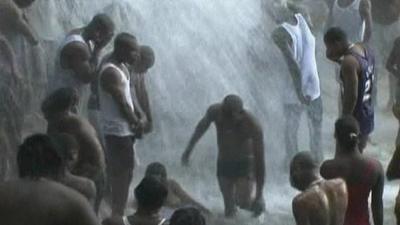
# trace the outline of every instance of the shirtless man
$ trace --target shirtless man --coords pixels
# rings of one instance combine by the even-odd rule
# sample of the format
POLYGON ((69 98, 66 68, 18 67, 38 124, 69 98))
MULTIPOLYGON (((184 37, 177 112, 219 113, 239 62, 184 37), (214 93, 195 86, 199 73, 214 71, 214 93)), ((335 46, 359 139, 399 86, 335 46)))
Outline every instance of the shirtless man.
MULTIPOLYGON (((390 72, 391 76, 393 76, 392 82, 395 82, 395 92, 393 108, 393 112, 396 118, 400 120, 400 66, 400 37, 398 37, 395 41, 393 46, 386 64, 386 70, 390 72)), ((399 128, 396 140, 396 146, 400 145, 400 128, 399 128)))
POLYGON ((164 165, 158 162, 155 162, 148 165, 145 172, 145 177, 154 177, 160 180, 168 189, 168 195, 166 200, 163 206, 174 210, 184 207, 192 206, 197 208, 206 214, 210 215, 212 213, 200 203, 193 199, 181 186, 175 179, 168 178, 166 169, 164 165))
POLYGON ((310 134, 310 149, 317 161, 323 161, 323 154, 321 146, 322 121, 323 109, 320 87, 320 83, 315 53, 315 37, 311 32, 310 28, 305 19, 301 14, 295 13, 288 9, 281 11, 282 21, 276 21, 279 25, 272 33, 273 40, 281 52, 287 65, 290 79, 286 81, 287 85, 284 91, 284 98, 285 132, 285 148, 286 152, 285 167, 285 171, 287 171, 287 167, 291 159, 298 151, 298 132, 302 113, 306 110, 310 134))
POLYGON ((146 86, 146 75, 149 69, 154 65, 155 61, 155 56, 153 51, 151 47, 147 46, 140 46, 139 53, 140 57, 133 69, 134 76, 131 83, 134 87, 130 90, 135 90, 135 94, 138 101, 147 118, 147 122, 144 126, 144 133, 148 133, 152 131, 153 127, 152 115, 151 110, 150 103, 146 86))
POLYGON ((13 225, 99 225, 96 217, 88 202, 77 192, 60 184, 45 179, 44 176, 56 176, 62 172, 61 161, 47 145, 48 140, 44 140, 42 135, 37 135, 28 138, 19 148, 17 159, 21 179, 19 180, 0 183, 0 216, 2 224, 13 225))
POLYGON ((94 206, 96 198, 96 187, 94 182, 87 178, 79 176, 74 175, 70 172, 74 167, 78 159, 79 145, 75 139, 71 135, 65 134, 60 134, 50 137, 54 140, 56 147, 54 147, 62 159, 63 163, 63 167, 64 171, 63 176, 56 180, 57 181, 77 191, 87 198, 90 203, 94 206))
MULTIPOLYGON (((398 144, 388 166, 386 174, 388 180, 390 181, 400 179, 400 147, 398 144)), ((395 205, 395 210, 394 210, 397 222, 398 225, 400 225, 400 190, 399 193, 396 198, 395 205)))
POLYGON ((112 209, 112 217, 123 217, 128 196, 129 188, 133 176, 134 162, 134 151, 133 146, 136 138, 140 137, 143 132, 143 125, 146 119, 144 115, 137 116, 137 111, 141 112, 140 107, 131 95, 129 66, 133 66, 136 62, 139 56, 139 47, 136 39, 133 35, 126 33, 121 33, 115 38, 114 45, 114 49, 107 61, 102 64, 99 74, 99 97, 101 108, 101 119, 102 129, 105 139, 107 163, 107 175, 111 187, 112 209))
POLYGON ((56 62, 56 68, 55 75, 52 82, 50 82, 50 91, 63 87, 72 87, 76 89, 82 102, 79 108, 81 112, 86 104, 84 97, 89 88, 89 83, 94 81, 97 75, 98 59, 102 50, 111 40, 114 34, 114 23, 107 15, 98 13, 86 27, 73 30, 67 35, 61 44, 56 62))
POLYGON ((290 166, 290 177, 291 185, 302 192, 293 199, 292 206, 294 216, 298 225, 302 225, 306 224, 313 225, 343 225, 347 207, 347 200, 348 196, 345 182, 341 179, 323 180, 319 175, 319 169, 317 164, 310 153, 306 152, 299 152, 293 159, 290 166))
POLYGON ((324 37, 324 41, 326 46, 326 55, 328 59, 339 64, 340 66, 340 79, 342 83, 342 115, 353 115, 359 123, 360 129, 359 144, 358 148, 362 153, 365 148, 370 134, 374 128, 374 110, 372 96, 373 89, 375 88, 374 84, 375 68, 375 60, 373 55, 369 49, 364 44, 360 43, 354 44, 348 39, 346 34, 342 29, 335 27, 328 30, 324 37))
POLYGON ((384 175, 382 167, 379 161, 361 154, 358 148, 360 129, 357 120, 350 116, 346 116, 339 119, 335 124, 336 151, 336 155, 334 159, 326 161, 321 166, 320 171, 321 175, 326 179, 342 178, 346 182, 348 193, 348 205, 344 225, 369 225, 369 213, 368 200, 371 193, 371 208, 373 217, 374 225, 383 225, 383 203, 382 198, 384 186, 384 175))
POLYGON ((198 124, 182 157, 182 165, 188 165, 190 156, 196 144, 208 129, 212 123, 215 123, 217 131, 218 151, 217 177, 224 200, 225 210, 225 217, 235 217, 237 205, 242 208, 253 212, 254 216, 258 216, 263 212, 264 208, 263 190, 265 177, 265 168, 264 149, 263 132, 259 123, 248 111, 243 108, 243 103, 240 97, 235 95, 227 95, 222 102, 210 106, 206 114, 198 124))
POLYGON ((199 210, 195 208, 191 207, 186 207, 188 208, 182 208, 175 211, 170 220, 170 225, 206 225, 206 220, 199 210))
POLYGON ((79 145, 78 157, 77 162, 71 172, 75 175, 82 176, 90 179, 96 184, 97 194, 95 206, 96 213, 101 201, 104 189, 104 180, 105 164, 104 153, 100 143, 97 137, 97 133, 87 120, 75 114, 79 99, 75 89, 71 88, 61 88, 52 93, 42 104, 42 111, 48 123, 48 134, 52 135, 57 134, 67 134, 72 136, 76 140, 79 145))

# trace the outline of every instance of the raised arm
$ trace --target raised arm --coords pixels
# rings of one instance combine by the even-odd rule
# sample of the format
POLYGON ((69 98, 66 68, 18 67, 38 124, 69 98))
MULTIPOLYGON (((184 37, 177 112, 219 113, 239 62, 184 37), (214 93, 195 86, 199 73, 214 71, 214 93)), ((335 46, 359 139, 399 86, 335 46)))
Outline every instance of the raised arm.
POLYGON ((135 114, 134 110, 128 102, 128 100, 125 96, 123 89, 122 79, 120 74, 112 68, 107 68, 101 75, 101 76, 100 80, 102 88, 111 95, 116 102, 119 108, 119 109, 125 117, 127 121, 131 124, 136 126, 137 125, 139 121, 136 115, 135 114))
POLYGON ((64 47, 61 53, 61 61, 63 68, 70 69, 74 72, 73 75, 77 79, 84 83, 89 83, 96 79, 96 66, 97 68, 96 60, 93 59, 89 50, 85 43, 77 42, 73 42, 64 47))
POLYGON ((306 101, 304 97, 302 92, 301 71, 299 66, 293 56, 294 54, 291 47, 292 41, 290 36, 287 32, 283 27, 279 27, 273 32, 272 37, 275 43, 281 51, 283 55, 289 70, 291 77, 292 77, 296 92, 300 102, 305 103, 306 101))
POLYGON ((195 146, 200 139, 208 129, 214 120, 216 112, 216 106, 211 106, 208 110, 206 114, 200 121, 197 125, 193 134, 182 156, 181 161, 183 165, 189 165, 189 159, 192 152, 195 146))
POLYGON ((360 4, 360 14, 362 18, 365 22, 365 30, 363 39, 363 43, 367 43, 370 41, 372 34, 372 21, 371 4, 370 0, 362 0, 360 4))
POLYGON ((343 101, 343 108, 342 115, 352 115, 356 105, 358 96, 358 63, 354 57, 352 56, 346 56, 342 63, 341 69, 342 73, 343 87, 344 92, 343 101))
POLYGON ((383 211, 383 202, 382 197, 383 199, 384 181, 384 175, 382 167, 379 162, 378 164, 377 179, 372 189, 371 202, 371 206, 374 224, 375 225, 383 225, 383 216, 384 218, 383 211))

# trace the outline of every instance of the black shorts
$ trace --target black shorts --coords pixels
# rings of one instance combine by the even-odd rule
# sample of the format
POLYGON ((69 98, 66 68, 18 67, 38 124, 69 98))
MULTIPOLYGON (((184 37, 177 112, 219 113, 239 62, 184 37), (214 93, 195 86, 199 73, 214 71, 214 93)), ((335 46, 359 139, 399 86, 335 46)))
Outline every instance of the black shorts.
POLYGON ((252 168, 252 160, 250 159, 242 159, 240 160, 234 160, 236 161, 230 160, 219 160, 217 164, 217 175, 218 177, 231 178, 240 178, 249 177, 253 173, 252 168))

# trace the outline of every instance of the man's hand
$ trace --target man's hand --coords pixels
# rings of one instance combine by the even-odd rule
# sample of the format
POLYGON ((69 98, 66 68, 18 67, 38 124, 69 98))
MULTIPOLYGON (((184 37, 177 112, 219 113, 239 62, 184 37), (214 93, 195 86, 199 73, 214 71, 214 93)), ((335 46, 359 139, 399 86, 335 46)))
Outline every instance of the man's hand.
POLYGON ((311 96, 304 96, 304 99, 303 102, 304 100, 303 104, 310 105, 311 101, 311 96))
POLYGON ((253 216, 256 217, 260 216, 265 210, 265 203, 263 197, 259 197, 261 198, 255 199, 255 202, 254 200, 253 204, 251 208, 253 212, 253 216))

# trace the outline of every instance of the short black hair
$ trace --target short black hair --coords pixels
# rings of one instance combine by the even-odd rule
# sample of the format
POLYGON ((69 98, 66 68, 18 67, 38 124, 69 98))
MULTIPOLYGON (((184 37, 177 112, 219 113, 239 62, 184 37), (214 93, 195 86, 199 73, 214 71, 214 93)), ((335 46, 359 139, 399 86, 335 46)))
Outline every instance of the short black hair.
POLYGON ((30 178, 37 179, 41 177, 57 177, 62 173, 64 166, 62 158, 59 154, 53 141, 48 135, 44 134, 36 134, 26 138, 22 145, 20 145, 18 150, 17 157, 17 163, 19 171, 19 176, 22 178, 30 178))
POLYGON ((205 225, 206 221, 204 217, 199 210, 193 207, 189 207, 187 208, 182 208, 175 211, 171 217, 170 221, 170 225, 205 225))
POLYGON ((243 108, 243 102, 241 98, 237 95, 231 94, 225 97, 223 101, 223 107, 229 109, 234 109, 243 108))
POLYGON ((168 194, 168 190, 167 188, 162 182, 152 176, 146 177, 146 175, 135 189, 134 193, 139 207, 144 209, 151 210, 159 210, 163 205, 166 199, 168 194))
POLYGON ((348 42, 348 38, 347 35, 344 30, 339 27, 333 27, 329 29, 328 30, 324 36, 324 40, 326 43, 343 42, 348 42))
POLYGON ((158 174, 164 176, 166 179, 167 175, 167 171, 166 168, 162 163, 158 162, 154 162, 150 164, 146 167, 145 176, 151 176, 155 174, 158 174))
POLYGON ((312 152, 304 151, 296 154, 293 158, 291 162, 291 168, 293 165, 297 165, 299 166, 303 169, 308 170, 312 170, 317 169, 318 165, 311 153, 312 152))
POLYGON ((68 87, 66 88, 61 88, 53 92, 48 96, 46 98, 43 102, 41 108, 42 112, 45 116, 46 117, 55 113, 62 112, 68 110, 69 108, 74 102, 79 100, 79 97, 77 92, 74 88, 68 87))
POLYGON ((335 136, 337 140, 342 146, 346 148, 345 150, 354 150, 358 143, 358 141, 360 130, 359 124, 357 120, 352 116, 343 116, 336 121, 335 126, 335 136))
POLYGON ((106 14, 102 13, 98 14, 96 14, 91 21, 88 26, 92 29, 96 30, 99 29, 103 31, 115 32, 114 31, 115 27, 114 23, 110 17, 106 14))
POLYGON ((124 49, 128 47, 129 48, 133 45, 131 44, 137 45, 137 38, 133 35, 129 33, 125 32, 122 32, 117 35, 114 41, 114 49, 118 51, 124 50, 124 49))
POLYGON ((145 46, 140 46, 139 52, 140 50, 140 63, 145 65, 142 66, 146 68, 144 69, 148 69, 150 68, 154 65, 155 61, 155 55, 153 49, 149 46, 143 45, 145 46))

